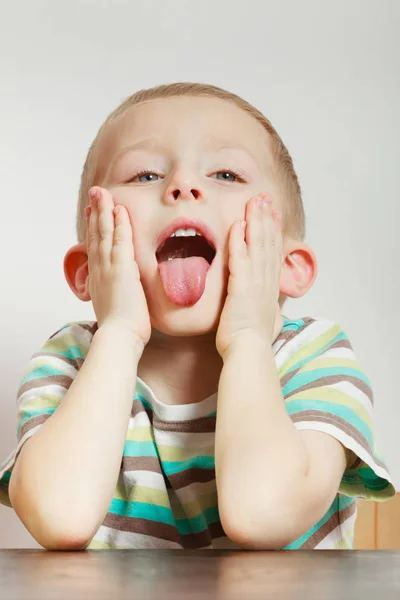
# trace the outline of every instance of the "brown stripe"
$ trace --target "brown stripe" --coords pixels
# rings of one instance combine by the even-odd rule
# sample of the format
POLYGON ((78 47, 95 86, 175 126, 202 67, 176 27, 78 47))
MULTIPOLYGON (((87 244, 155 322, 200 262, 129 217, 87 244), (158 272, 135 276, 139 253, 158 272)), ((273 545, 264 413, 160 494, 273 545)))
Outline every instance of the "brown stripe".
POLYGON ((213 469, 191 468, 184 471, 167 476, 162 470, 159 460, 155 457, 129 457, 123 456, 121 463, 121 468, 122 472, 137 471, 144 470, 159 474, 163 476, 167 487, 176 490, 183 488, 194 483, 206 483, 215 480, 215 470, 213 469))
POLYGON ((209 416, 187 421, 164 421, 154 414, 153 419, 153 427, 160 431, 164 431, 184 433, 214 433, 216 425, 216 416, 209 416))
POLYGON ((207 530, 197 533, 192 533, 185 535, 180 535, 177 529, 171 525, 139 518, 128 517, 124 517, 108 512, 104 521, 103 525, 119 531, 123 531, 151 536, 160 539, 177 543, 186 549, 193 549, 205 547, 211 545, 213 537, 220 537, 225 535, 220 523, 210 524, 207 530))
POLYGON ((131 419, 135 417, 139 414, 145 412, 147 413, 149 417, 153 414, 152 412, 145 409, 141 401, 135 398, 132 403, 131 415, 131 419))
POLYGON ((284 398, 287 399, 298 393, 306 390, 324 387, 345 381, 351 382, 357 388, 365 394, 366 394, 373 406, 373 396, 371 388, 362 380, 348 375, 341 374, 339 375, 334 375, 324 376, 317 379, 311 382, 293 390, 284 398))
POLYGON ((325 524, 321 527, 309 538, 306 541, 300 548, 310 550, 315 549, 318 544, 333 531, 356 512, 356 500, 352 504, 338 512, 335 512, 325 524))
POLYGON ((349 422, 334 414, 321 411, 309 410, 290 415, 293 423, 299 423, 308 421, 326 423, 334 426, 340 429, 356 441, 369 455, 373 463, 385 469, 386 469, 385 465, 374 456, 371 448, 365 437, 352 425, 349 422))
POLYGON ((52 385, 59 385, 68 390, 73 380, 70 376, 57 375, 31 380, 24 384, 19 388, 17 396, 17 400, 27 391, 33 389, 43 386, 52 385))
POLYGON ((93 334, 97 331, 98 327, 98 323, 96 322, 95 322, 91 325, 81 322, 77 321, 72 323, 67 327, 65 326, 59 329, 48 338, 49 340, 53 338, 63 330, 65 329, 69 329, 72 325, 76 325, 82 328, 83 329, 88 331, 93 334))
POLYGON ((183 488, 194 483, 207 483, 215 479, 215 470, 211 469, 191 468, 178 473, 167 476, 173 488, 176 490, 183 488))
POLYGON ((326 351, 328 351, 335 348, 346 348, 352 350, 353 350, 353 348, 349 340, 347 339, 343 339, 336 341, 336 342, 328 347, 326 351))
POLYGON ((77 322, 78 325, 82 328, 88 331, 93 335, 98 329, 98 324, 99 323, 95 322, 91 325, 82 323, 81 322, 77 322))
POLYGON ((132 418, 141 413, 146 412, 151 423, 154 429, 161 431, 184 433, 215 433, 216 420, 216 416, 208 416, 186 421, 164 421, 151 410, 146 409, 140 400, 134 399, 132 404, 131 415, 132 418))
POLYGON ((39 425, 41 425, 52 415, 50 414, 42 414, 27 420, 21 428, 19 435, 19 442, 27 432, 39 425))
POLYGON ((32 355, 32 359, 34 358, 41 357, 45 357, 46 359, 54 357, 64 362, 69 365, 76 367, 79 371, 84 361, 84 360, 79 357, 72 359, 68 357, 62 355, 55 352, 51 353, 52 352, 38 352, 32 355))
POLYGON ((160 464, 159 460, 155 457, 149 457, 145 456, 133 457, 123 456, 121 464, 121 468, 123 472, 136 471, 150 471, 159 474, 163 475, 160 464))
MULTIPOLYGON (((302 368, 308 364, 307 361, 297 368, 289 372, 283 377, 282 377, 280 381, 281 383, 281 387, 284 387, 302 368)), ((318 358, 322 358, 325 351, 328 351, 333 348, 346 348, 353 349, 348 340, 339 340, 328 347, 318 358)), ((311 360, 316 360, 315 358, 311 360)))

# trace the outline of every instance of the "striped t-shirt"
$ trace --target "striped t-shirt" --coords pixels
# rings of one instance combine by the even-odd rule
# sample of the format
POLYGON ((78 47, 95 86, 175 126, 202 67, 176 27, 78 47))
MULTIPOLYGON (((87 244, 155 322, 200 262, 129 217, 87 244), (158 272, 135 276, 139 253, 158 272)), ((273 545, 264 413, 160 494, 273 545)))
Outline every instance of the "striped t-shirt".
MULTIPOLYGON (((160 402, 145 382, 138 378, 135 391, 117 485, 105 518, 88 549, 131 548, 231 548, 235 547, 225 535, 219 519, 215 473, 214 453, 217 393, 197 403, 184 405, 166 405, 160 402)), ((286 408, 296 428, 322 431, 334 437, 357 456, 357 461, 345 472, 335 500, 323 518, 311 529, 286 548, 351 548, 356 514, 356 498, 384 499, 394 494, 394 489, 385 465, 375 447, 372 419, 373 399, 369 382, 356 359, 348 338, 339 325, 324 319, 307 318, 295 320, 284 319, 283 328, 273 347, 286 408)), ((0 502, 9 505, 8 486, 14 461, 25 441, 30 438, 55 411, 86 357, 98 324, 91 322, 74 322, 66 325, 51 337, 29 362, 18 392, 18 447, 0 466, 0 502)), ((110 397, 110 413, 113 404, 110 397)))

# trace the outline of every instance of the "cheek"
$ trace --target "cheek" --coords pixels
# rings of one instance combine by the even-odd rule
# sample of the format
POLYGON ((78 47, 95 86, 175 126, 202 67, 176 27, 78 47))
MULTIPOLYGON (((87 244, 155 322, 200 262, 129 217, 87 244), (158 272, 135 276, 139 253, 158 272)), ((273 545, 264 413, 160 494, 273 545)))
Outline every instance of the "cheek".
POLYGON ((110 188, 110 192, 112 193, 115 203, 123 206, 128 210, 133 233, 133 238, 135 249, 135 254, 137 259, 144 259, 148 252, 149 241, 152 242, 152 236, 154 236, 154 223, 155 219, 154 210, 154 203, 140 191, 134 193, 132 189, 124 188, 110 188), (153 227, 150 226, 153 221, 153 227))

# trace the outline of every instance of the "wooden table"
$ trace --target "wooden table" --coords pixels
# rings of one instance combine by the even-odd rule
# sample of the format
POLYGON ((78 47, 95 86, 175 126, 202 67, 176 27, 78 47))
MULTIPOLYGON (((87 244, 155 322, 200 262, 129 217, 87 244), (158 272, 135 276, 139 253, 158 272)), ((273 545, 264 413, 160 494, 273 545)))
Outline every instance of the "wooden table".
POLYGON ((181 600, 271 599, 276 600, 400 600, 400 552, 326 551, 249 552, 227 551, 123 551, 47 552, 39 550, 0 550, 0 599, 5 600, 126 600, 181 600))

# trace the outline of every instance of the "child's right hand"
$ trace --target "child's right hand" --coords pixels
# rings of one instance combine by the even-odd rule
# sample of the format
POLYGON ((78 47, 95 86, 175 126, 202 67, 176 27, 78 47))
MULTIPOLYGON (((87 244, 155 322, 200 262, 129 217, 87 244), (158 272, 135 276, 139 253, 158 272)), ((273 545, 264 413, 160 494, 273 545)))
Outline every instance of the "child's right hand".
POLYGON ((90 206, 86 208, 87 230, 86 242, 88 254, 89 276, 89 291, 97 319, 99 328, 105 324, 115 325, 131 331, 133 336, 137 336, 138 341, 146 345, 150 338, 151 332, 150 318, 145 295, 140 279, 139 269, 134 257, 134 250, 131 225, 129 215, 125 207, 121 205, 115 206, 114 199, 108 190, 96 186, 90 189, 90 206))

